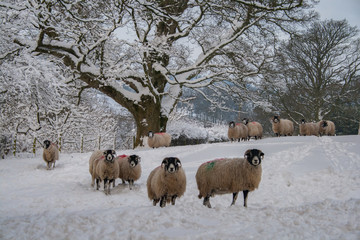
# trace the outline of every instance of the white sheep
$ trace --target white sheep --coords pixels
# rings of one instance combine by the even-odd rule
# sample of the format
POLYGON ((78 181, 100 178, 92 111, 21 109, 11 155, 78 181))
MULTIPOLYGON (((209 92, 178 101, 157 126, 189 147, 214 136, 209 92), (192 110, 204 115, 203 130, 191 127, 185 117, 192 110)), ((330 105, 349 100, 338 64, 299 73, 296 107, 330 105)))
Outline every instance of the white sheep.
POLYGON ((110 188, 111 184, 119 175, 119 165, 117 161, 115 161, 115 151, 113 150, 107 150, 103 151, 103 156, 94 160, 92 164, 93 167, 92 172, 92 183, 96 178, 97 190, 99 190, 99 182, 105 181, 104 182, 104 191, 106 195, 110 194, 110 188))
POLYGON ((55 143, 51 143, 49 140, 45 140, 44 143, 43 155, 43 159, 46 163, 47 164, 47 168, 49 171, 52 167, 54 170, 56 160, 59 160, 59 151, 57 146, 55 143))
POLYGON ((211 209, 210 198, 215 196, 213 195, 233 193, 233 199, 231 205, 234 205, 239 191, 243 191, 244 199, 244 206, 247 207, 247 201, 248 193, 258 188, 261 178, 262 171, 261 162, 264 157, 264 153, 257 149, 250 149, 245 152, 244 158, 228 158, 218 159, 204 163, 198 169, 196 175, 196 180, 199 191, 198 197, 200 198, 204 197, 203 204, 211 209))
POLYGON ((148 146, 151 148, 156 148, 166 146, 164 147, 169 147, 171 142, 171 135, 167 133, 162 132, 160 133, 154 133, 151 131, 149 131, 148 136, 148 146))
POLYGON ((251 139, 249 138, 254 137, 257 141, 257 139, 261 139, 263 134, 263 129, 262 125, 258 122, 255 121, 249 122, 249 119, 244 117, 243 122, 247 127, 248 129, 248 139, 251 139))
POLYGON ((293 122, 287 119, 280 119, 280 117, 279 116, 275 116, 271 119, 272 125, 272 129, 276 136, 292 136, 294 131, 294 127, 293 122))
MULTIPOLYGON (((125 181, 128 181, 130 190, 131 190, 133 186, 135 181, 139 179, 141 175, 141 164, 140 166, 141 159, 139 156, 135 155, 131 155, 129 156, 125 155, 121 155, 115 158, 119 165, 119 173, 118 177, 121 179, 123 184, 125 184, 125 181)), ((115 187, 115 181, 113 183, 115 187)))
POLYGON ((184 193, 186 189, 186 177, 180 161, 177 157, 168 157, 163 160, 161 165, 153 170, 150 174, 147 180, 147 190, 149 199, 153 201, 154 207, 160 200, 160 207, 165 207, 167 202, 169 203, 171 200, 172 205, 175 205, 176 198, 181 197, 184 193))
POLYGON ((335 135, 335 125, 332 121, 326 120, 322 120, 318 122, 319 131, 320 135, 324 135, 333 136, 335 135))
POLYGON ((308 123, 304 120, 306 119, 302 119, 300 124, 299 125, 299 134, 302 136, 309 136, 313 135, 318 136, 319 134, 319 127, 317 123, 308 123))

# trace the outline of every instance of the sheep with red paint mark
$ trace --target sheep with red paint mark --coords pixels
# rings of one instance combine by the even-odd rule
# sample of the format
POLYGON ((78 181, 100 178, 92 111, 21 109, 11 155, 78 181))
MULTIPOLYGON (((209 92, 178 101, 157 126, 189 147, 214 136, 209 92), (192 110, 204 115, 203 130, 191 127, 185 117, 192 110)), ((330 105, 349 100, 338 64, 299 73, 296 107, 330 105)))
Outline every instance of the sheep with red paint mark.
POLYGON ((248 130, 248 139, 251 139, 249 138, 254 137, 257 141, 257 139, 261 139, 263 134, 263 129, 262 125, 258 122, 254 121, 249 122, 249 119, 244 117, 243 122, 246 126, 248 130))
POLYGON ((167 133, 163 132, 159 133, 154 133, 151 131, 149 131, 148 136, 148 146, 151 148, 167 147, 169 147, 171 142, 171 135, 167 133))
MULTIPOLYGON (((123 185, 126 181, 129 182, 129 189, 131 190, 134 185, 134 181, 138 180, 141 176, 141 166, 140 161, 141 163, 141 158, 137 155, 129 155, 131 156, 124 155, 119 155, 121 156, 116 157, 115 162, 116 160, 119 165, 119 173, 118 177, 122 180, 123 185)), ((115 185, 115 180, 114 182, 114 187, 115 185)))
POLYGON ((171 202, 172 205, 175 205, 175 200, 183 195, 186 190, 186 176, 179 159, 175 157, 168 157, 164 158, 160 166, 154 169, 150 174, 147 180, 147 190, 149 199, 153 201, 154 207, 160 200, 160 207, 165 207, 167 203, 171 202))
POLYGON ((196 175, 196 180, 199 193, 198 198, 204 198, 203 204, 211 209, 210 198, 221 194, 233 193, 233 199, 231 205, 235 204, 239 191, 243 191, 244 201, 244 206, 247 207, 247 201, 248 193, 258 188, 261 178, 262 171, 261 162, 264 158, 264 154, 261 150, 255 149, 250 149, 245 152, 244 158, 228 158, 218 159, 204 163, 198 169, 196 175))
POLYGON ((106 151, 102 151, 102 155, 100 157, 98 151, 93 153, 94 154, 90 157, 89 164, 90 165, 92 165, 92 169, 90 173, 92 174, 92 186, 94 186, 94 182, 96 178, 96 186, 98 191, 100 186, 99 183, 103 181, 104 181, 104 191, 106 195, 110 194, 110 187, 112 182, 118 177, 119 173, 119 165, 117 161, 115 161, 115 151, 113 150, 104 150, 106 151), (93 159, 91 158, 94 157, 93 159))

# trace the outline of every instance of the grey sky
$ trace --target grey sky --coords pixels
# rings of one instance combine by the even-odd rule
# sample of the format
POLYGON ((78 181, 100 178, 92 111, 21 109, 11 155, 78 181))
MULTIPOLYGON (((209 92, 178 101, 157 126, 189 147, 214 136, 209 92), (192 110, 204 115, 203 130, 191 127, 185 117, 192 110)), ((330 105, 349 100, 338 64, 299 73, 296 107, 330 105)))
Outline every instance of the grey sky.
POLYGON ((347 20, 351 26, 355 26, 356 25, 360 30, 360 0, 320 0, 320 2, 316 8, 315 8, 320 14, 321 20, 330 19, 338 20, 347 19, 347 20))

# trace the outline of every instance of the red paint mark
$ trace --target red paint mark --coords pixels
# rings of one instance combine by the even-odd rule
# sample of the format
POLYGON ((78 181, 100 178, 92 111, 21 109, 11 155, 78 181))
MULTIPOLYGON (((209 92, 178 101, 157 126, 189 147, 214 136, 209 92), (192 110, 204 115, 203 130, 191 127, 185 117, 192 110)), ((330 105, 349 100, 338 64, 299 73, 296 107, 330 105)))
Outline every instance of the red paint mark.
POLYGON ((119 155, 118 158, 124 158, 128 156, 124 154, 123 155, 119 155))
POLYGON ((161 133, 156 133, 154 134, 162 135, 167 134, 165 132, 159 132, 161 133))

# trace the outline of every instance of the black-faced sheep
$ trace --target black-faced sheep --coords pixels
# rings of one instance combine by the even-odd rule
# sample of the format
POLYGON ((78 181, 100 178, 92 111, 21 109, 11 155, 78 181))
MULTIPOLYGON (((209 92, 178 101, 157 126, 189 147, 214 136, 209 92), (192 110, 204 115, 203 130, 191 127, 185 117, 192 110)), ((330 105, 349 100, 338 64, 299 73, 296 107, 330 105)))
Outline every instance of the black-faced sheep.
MULTIPOLYGON (((119 173, 118 177, 121 179, 123 184, 127 181, 129 182, 129 187, 131 191, 135 181, 139 179, 141 175, 141 166, 140 164, 141 160, 139 156, 135 155, 125 156, 127 155, 121 155, 115 158, 119 165, 119 173)), ((115 186, 115 182, 114 180, 114 185, 112 186, 115 186)))
POLYGON ((261 178, 262 171, 261 162, 264 157, 264 153, 257 149, 250 149, 245 152, 244 158, 227 158, 210 161, 203 164, 198 168, 196 175, 196 180, 199 191, 198 197, 200 198, 204 197, 203 204, 211 209, 210 197, 221 194, 233 193, 233 199, 231 205, 234 205, 239 191, 243 191, 244 199, 244 206, 247 207, 247 201, 248 193, 258 188, 261 178))
POLYGON ((171 142, 171 135, 167 133, 154 133, 151 131, 149 131, 148 136, 148 146, 151 148, 156 148, 166 146, 164 147, 169 147, 171 142))
POLYGON ((280 117, 278 116, 274 116, 271 120, 272 124, 272 128, 275 135, 279 137, 282 136, 292 136, 294 131, 294 127, 293 122, 287 119, 280 119, 280 117))
POLYGON ((176 198, 181 197, 184 193, 186 189, 186 177, 180 161, 178 158, 172 157, 168 157, 163 160, 161 165, 153 170, 150 174, 147 180, 147 190, 149 199, 153 201, 154 207, 160 200, 160 207, 165 207, 167 202, 171 202, 174 206, 176 198))
POLYGON ((47 168, 49 171, 52 167, 54 170, 56 160, 59 160, 59 151, 57 146, 55 143, 51 143, 49 140, 45 140, 44 143, 43 155, 43 159, 46 163, 47 164, 47 168))
POLYGON ((103 156, 100 157, 95 159, 92 164, 93 167, 92 172, 92 183, 96 178, 97 189, 98 191, 100 186, 99 183, 100 182, 104 181, 104 191, 106 195, 110 194, 110 188, 111 184, 119 175, 119 165, 117 161, 115 161, 115 151, 113 150, 106 150, 104 151, 103 152, 103 156))
POLYGON ((244 117, 243 122, 247 127, 248 129, 248 138, 254 137, 257 141, 257 139, 261 139, 263 134, 263 130, 262 125, 258 122, 255 121, 249 122, 249 119, 244 117))
POLYGON ((324 135, 333 136, 335 135, 335 125, 332 121, 326 120, 322 120, 318 122, 319 131, 320 135, 324 135))
POLYGON ((302 119, 300 124, 299 125, 299 132, 301 136, 309 136, 313 135, 318 136, 319 134, 319 127, 317 123, 308 123, 304 120, 306 119, 302 119))

